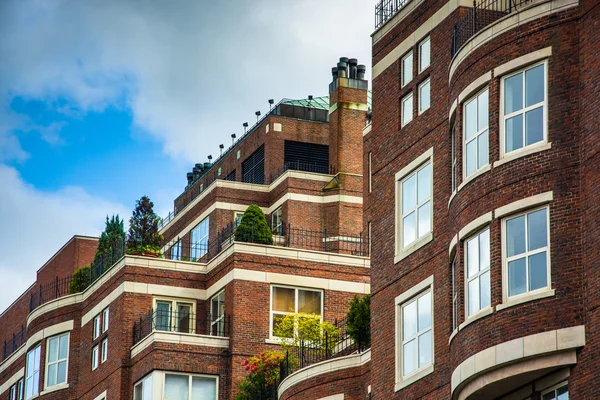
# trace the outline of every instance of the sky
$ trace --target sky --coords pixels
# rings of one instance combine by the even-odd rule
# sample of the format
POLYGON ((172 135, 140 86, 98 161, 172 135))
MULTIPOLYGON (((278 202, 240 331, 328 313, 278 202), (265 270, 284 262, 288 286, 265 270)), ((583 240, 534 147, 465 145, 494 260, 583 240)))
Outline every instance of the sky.
POLYGON ((358 58, 370 74, 375 0, 235 0, 221 1, 197 0, 4 0, 0 2, 0 240, 0 311, 4 310, 35 281, 36 271, 74 235, 100 235, 106 215, 118 214, 128 220, 138 198, 146 194, 155 202, 155 211, 163 217, 172 209, 173 201, 186 185, 185 175, 196 162, 206 162, 210 153, 216 158, 219 144, 230 145, 231 133, 243 134, 242 122, 256 122, 255 111, 269 111, 268 99, 297 98, 326 95, 332 68, 342 56, 358 58))

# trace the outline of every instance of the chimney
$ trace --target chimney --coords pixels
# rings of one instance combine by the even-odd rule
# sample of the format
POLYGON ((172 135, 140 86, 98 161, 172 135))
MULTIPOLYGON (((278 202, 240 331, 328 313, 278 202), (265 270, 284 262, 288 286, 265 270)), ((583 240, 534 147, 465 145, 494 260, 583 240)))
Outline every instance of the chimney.
POLYGON ((186 176, 187 178, 187 183, 188 185, 192 183, 194 179, 194 173, 192 172, 188 172, 186 176))

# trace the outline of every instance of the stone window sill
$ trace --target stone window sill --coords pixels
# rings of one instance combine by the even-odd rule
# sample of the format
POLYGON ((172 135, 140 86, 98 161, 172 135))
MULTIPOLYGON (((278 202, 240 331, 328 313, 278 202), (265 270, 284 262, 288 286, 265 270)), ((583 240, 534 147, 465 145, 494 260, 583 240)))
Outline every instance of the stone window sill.
POLYGON ((493 165, 494 168, 517 159, 523 157, 539 152, 551 149, 551 142, 546 143, 542 143, 528 146, 524 148, 520 149, 504 155, 501 159, 494 162, 493 165))
POLYGON ((456 191, 457 192, 458 192, 473 180, 491 170, 492 166, 488 164, 479 169, 468 176, 463 178, 463 182, 459 185, 456 191))
POLYGON ((396 264, 416 251, 423 247, 427 244, 433 240, 433 234, 434 233, 430 232, 400 251, 398 255, 396 255, 394 259, 394 263, 396 264))
POLYGON ((542 291, 534 293, 519 296, 519 298, 509 299, 503 303, 496 306, 496 311, 498 311, 524 303, 541 299, 554 296, 556 291, 553 289, 547 289, 542 291))
POLYGON ((433 363, 428 366, 410 375, 395 383, 395 387, 394 389, 396 392, 412 384, 430 374, 434 372, 434 365, 433 363))
POLYGON ((68 389, 69 387, 70 386, 66 383, 62 384, 54 385, 53 386, 45 388, 42 392, 39 393, 39 396, 42 396, 49 393, 61 390, 68 389))
POLYGON ((469 317, 463 322, 460 324, 458 330, 461 331, 467 326, 472 323, 493 313, 494 312, 494 308, 490 306, 487 307, 479 311, 475 314, 469 317))

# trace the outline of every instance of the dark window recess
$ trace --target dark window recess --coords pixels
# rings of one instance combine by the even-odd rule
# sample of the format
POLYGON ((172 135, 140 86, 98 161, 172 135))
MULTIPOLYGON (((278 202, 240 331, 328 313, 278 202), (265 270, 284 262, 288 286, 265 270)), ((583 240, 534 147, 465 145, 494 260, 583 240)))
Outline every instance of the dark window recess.
POLYGON ((264 157, 264 145, 259 148, 242 163, 242 181, 248 183, 261 184, 265 184, 264 157))
POLYGON ((274 115, 278 115, 286 117, 309 120, 314 121, 325 122, 329 122, 329 110, 326 110, 313 108, 298 106, 286 104, 280 104, 273 112, 274 115))
POLYGON ((321 173, 325 174, 329 173, 328 167, 329 163, 329 149, 327 145, 323 145, 310 143, 291 141, 285 140, 284 157, 284 169, 287 170, 289 169, 310 172, 321 173))
POLYGON ((230 181, 236 181, 236 171, 235 169, 232 171, 226 176, 225 180, 230 181))

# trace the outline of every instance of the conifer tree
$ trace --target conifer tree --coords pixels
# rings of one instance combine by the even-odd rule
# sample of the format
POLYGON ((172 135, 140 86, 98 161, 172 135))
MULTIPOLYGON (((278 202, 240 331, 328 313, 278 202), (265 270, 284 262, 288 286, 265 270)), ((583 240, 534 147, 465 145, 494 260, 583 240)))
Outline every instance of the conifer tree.
POLYGON ((155 252, 160 252, 160 245, 163 238, 159 231, 159 226, 160 218, 154 213, 153 209, 154 203, 146 196, 142 196, 136 203, 136 207, 129 222, 129 228, 127 242, 128 252, 142 252, 146 251, 155 252))

